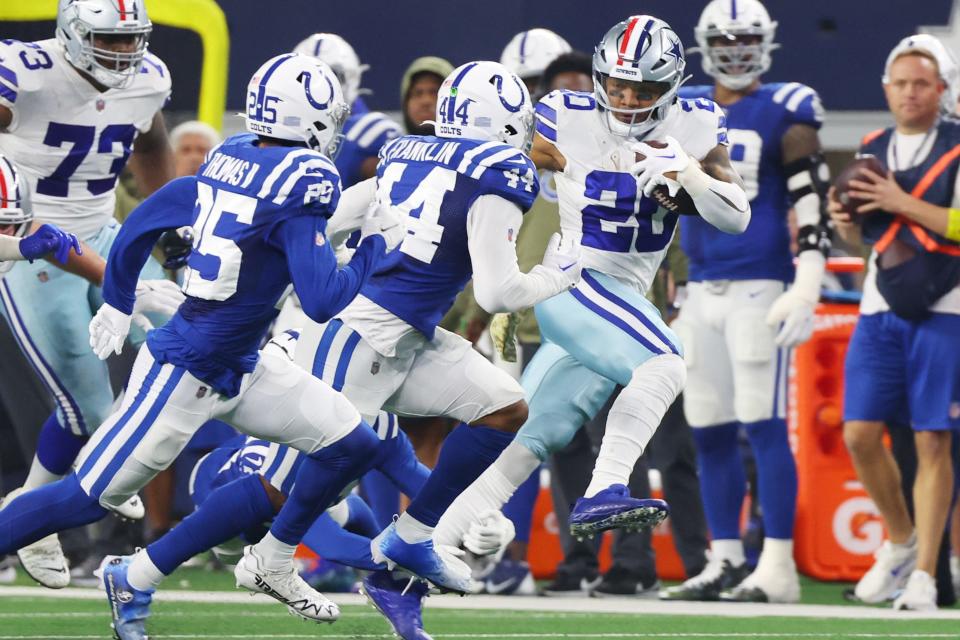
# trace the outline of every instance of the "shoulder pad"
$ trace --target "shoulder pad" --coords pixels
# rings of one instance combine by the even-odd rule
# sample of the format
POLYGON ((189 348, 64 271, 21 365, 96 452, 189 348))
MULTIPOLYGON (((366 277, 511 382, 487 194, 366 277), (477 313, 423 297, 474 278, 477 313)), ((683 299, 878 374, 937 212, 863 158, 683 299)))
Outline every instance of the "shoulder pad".
POLYGON ((549 93, 540 100, 536 106, 536 132, 551 142, 557 143, 558 112, 565 111, 593 111, 596 107, 596 101, 592 93, 563 90, 556 90, 549 93))
POLYGON ((818 128, 822 125, 824 113, 819 96, 813 88, 800 83, 771 84, 769 89, 773 91, 771 100, 775 104, 781 105, 784 111, 787 122, 807 124, 818 128))
POLYGON ((54 66, 53 55, 37 42, 23 42, 9 39, 0 41, 0 103, 11 108, 23 93, 41 90, 44 84, 44 72, 54 66))
POLYGON ((149 79, 150 83, 154 87, 160 92, 170 92, 172 84, 171 77, 168 69, 164 62, 158 57, 148 52, 144 56, 140 72, 139 77, 149 79))
POLYGON ((526 154, 508 145, 496 142, 490 142, 479 145, 466 153, 456 171, 480 182, 483 195, 497 195, 515 203, 524 211, 531 207, 539 192, 539 182, 537 170, 532 161, 526 154))
POLYGON ((715 101, 702 97, 692 99, 678 99, 677 106, 696 122, 695 126, 704 128, 704 136, 708 130, 716 134, 716 145, 728 145, 727 128, 727 118, 721 107, 715 101))
POLYGON ((680 99, 690 99, 703 98, 710 99, 713 89, 713 87, 709 85, 694 85, 690 86, 681 86, 677 94, 680 99))
POLYGON ((378 150, 389 140, 396 138, 402 133, 399 125, 386 115, 380 112, 370 112, 352 117, 347 121, 344 131, 346 140, 354 142, 362 149, 378 150))
POLYGON ((332 214, 338 202, 341 189, 340 179, 335 165, 321 153, 310 149, 298 148, 290 148, 280 161, 276 163, 264 181, 257 198, 268 200, 277 205, 292 204, 328 215, 332 214))

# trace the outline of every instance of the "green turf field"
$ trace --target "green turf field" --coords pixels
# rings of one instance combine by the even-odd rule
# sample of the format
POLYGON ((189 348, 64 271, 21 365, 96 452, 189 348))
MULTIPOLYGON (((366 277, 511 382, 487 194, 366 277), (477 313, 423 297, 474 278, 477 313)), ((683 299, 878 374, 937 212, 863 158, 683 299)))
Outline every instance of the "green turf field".
MULTIPOLYGON (((447 596, 427 600, 426 629, 438 640, 445 638, 469 639, 604 638, 752 638, 960 638, 960 618, 938 620, 920 619, 905 616, 901 619, 856 619, 777 616, 778 607, 769 605, 770 614, 757 617, 735 617, 703 615, 665 615, 654 613, 658 605, 645 601, 619 601, 629 607, 646 607, 646 614, 578 612, 573 600, 554 611, 519 611, 510 609, 516 605, 557 607, 557 599, 499 598, 495 610, 480 610, 468 608, 478 599, 457 599, 447 596)), ((227 572, 212 573, 196 569, 182 569, 168 579, 164 591, 179 599, 190 598, 183 591, 203 589, 205 599, 231 599, 236 602, 157 601, 148 628, 152 639, 329 638, 355 639, 392 638, 387 623, 369 606, 343 605, 341 619, 333 625, 308 624, 286 614, 283 607, 265 599, 258 601, 237 596, 227 572)), ((0 588, 0 640, 28 638, 56 640, 111 638, 107 605, 89 590, 86 598, 61 597, 55 592, 37 590, 37 596, 6 595, 0 588)), ((808 582, 804 583, 804 603, 842 604, 842 585, 808 582)), ((581 608, 606 604, 611 601, 577 599, 581 608)))

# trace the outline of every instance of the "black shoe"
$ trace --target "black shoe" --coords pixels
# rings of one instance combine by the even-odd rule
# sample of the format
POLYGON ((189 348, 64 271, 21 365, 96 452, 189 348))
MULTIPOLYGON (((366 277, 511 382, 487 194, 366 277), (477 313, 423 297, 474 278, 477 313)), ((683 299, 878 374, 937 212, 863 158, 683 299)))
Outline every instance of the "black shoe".
POLYGON ((587 576, 580 574, 575 574, 560 570, 557 574, 555 579, 544 590, 544 595, 552 597, 576 597, 589 596, 591 592, 600 582, 602 578, 598 574, 594 573, 587 576))
POLYGON ((635 574, 621 567, 614 565, 607 573, 593 591, 591 595, 598 597, 632 596, 647 597, 656 597, 660 587, 659 581, 654 578, 649 585, 645 585, 635 574))
POLYGON ((699 574, 679 585, 660 591, 659 598, 665 600, 712 601, 719 601, 721 591, 734 588, 749 575, 750 570, 746 563, 736 566, 732 565, 729 560, 717 561, 711 559, 703 571, 699 574))

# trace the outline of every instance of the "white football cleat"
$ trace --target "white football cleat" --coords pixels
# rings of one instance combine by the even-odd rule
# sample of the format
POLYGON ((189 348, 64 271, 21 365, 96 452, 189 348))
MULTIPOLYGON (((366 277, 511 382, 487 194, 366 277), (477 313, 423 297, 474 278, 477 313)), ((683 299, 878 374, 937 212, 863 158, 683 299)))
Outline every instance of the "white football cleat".
POLYGON ((286 605, 291 614, 307 620, 332 623, 338 619, 340 614, 338 606, 310 587, 299 575, 292 565, 289 571, 278 572, 265 570, 263 559, 252 546, 245 547, 243 556, 238 563, 234 571, 237 586, 255 593, 263 593, 286 605))
POLYGON ((138 521, 143 519, 145 515, 145 507, 143 501, 136 494, 117 507, 107 507, 123 520, 132 521, 138 521))
POLYGON ((24 570, 33 579, 40 584, 52 589, 60 589, 68 586, 70 582, 70 573, 68 564, 61 548, 57 534, 52 534, 22 548, 17 551, 17 555, 24 570))
POLYGON ((937 589, 935 579, 929 574, 921 570, 915 570, 910 573, 903 592, 894 600, 893 608, 897 610, 928 611, 937 611, 937 589))
POLYGON ((797 603, 800 599, 800 586, 798 574, 794 563, 791 559, 788 563, 782 563, 771 564, 764 568, 758 567, 738 585, 719 594, 722 601, 785 603, 797 603))
POLYGON ((858 599, 866 603, 877 603, 884 602, 893 598, 897 592, 904 588, 916 565, 917 548, 915 538, 913 544, 893 544, 887 539, 875 553, 875 561, 873 565, 856 585, 854 592, 858 599))
POLYGON ((960 556, 953 555, 950 559, 951 574, 955 592, 960 593, 960 556))

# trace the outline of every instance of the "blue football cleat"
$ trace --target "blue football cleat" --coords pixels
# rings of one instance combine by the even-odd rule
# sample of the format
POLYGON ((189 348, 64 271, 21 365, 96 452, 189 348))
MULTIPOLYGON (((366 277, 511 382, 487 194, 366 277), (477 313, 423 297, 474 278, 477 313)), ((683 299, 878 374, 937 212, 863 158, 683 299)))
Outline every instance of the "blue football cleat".
POLYGON ((669 507, 665 501, 657 499, 640 499, 631 497, 626 486, 621 484, 614 484, 590 498, 582 497, 576 502, 569 519, 571 535, 579 539, 588 538, 609 529, 631 529, 635 530, 653 528, 669 515, 669 507))
POLYGON ((153 591, 139 591, 130 586, 127 580, 127 572, 133 556, 106 556, 100 567, 101 576, 111 610, 114 634, 118 640, 146 640, 145 620, 149 617, 153 591))
POLYGON ((378 563, 386 563, 388 569, 398 568, 407 571, 432 584, 444 592, 451 591, 462 595, 469 592, 472 585, 470 568, 467 564, 452 554, 436 548, 431 539, 416 543, 409 543, 403 540, 396 531, 396 524, 394 522, 371 541, 371 553, 374 561, 378 563))
POLYGON ((380 570, 371 573, 363 579, 361 591, 371 603, 389 622, 397 636, 403 640, 432 640, 431 636, 424 631, 422 619, 423 600, 430 588, 419 580, 410 585, 408 580, 394 579, 389 571, 380 570))

